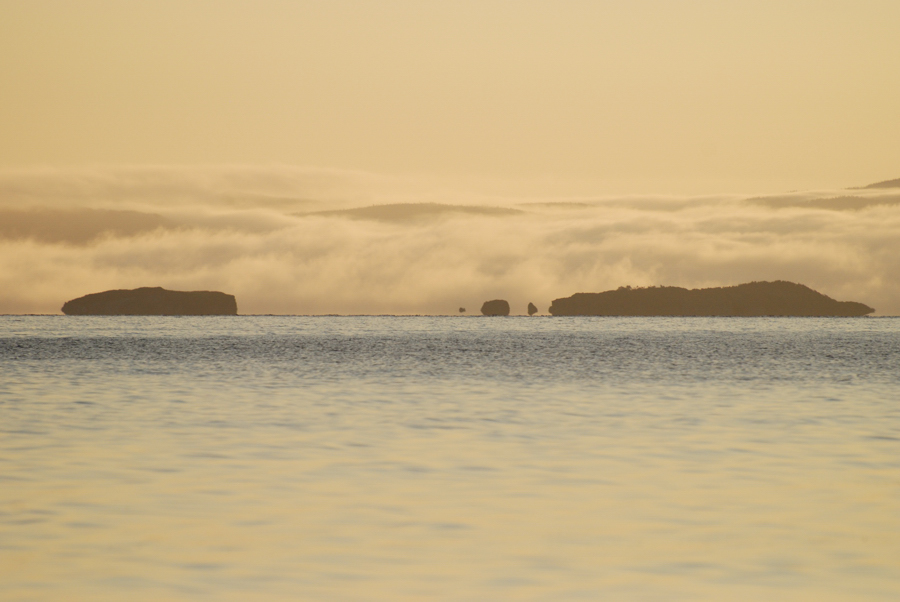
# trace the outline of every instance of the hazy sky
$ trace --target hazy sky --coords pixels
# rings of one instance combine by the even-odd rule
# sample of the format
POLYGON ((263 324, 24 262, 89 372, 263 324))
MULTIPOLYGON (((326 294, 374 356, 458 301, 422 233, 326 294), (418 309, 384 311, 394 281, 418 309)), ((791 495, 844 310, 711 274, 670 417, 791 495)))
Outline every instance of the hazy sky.
POLYGON ((460 305, 476 312, 484 299, 507 298, 519 314, 531 300, 544 312, 553 298, 629 285, 717 286, 776 279, 801 282, 835 298, 864 302, 883 314, 900 314, 900 189, 846 190, 900 175, 900 0, 765 0, 471 1, 80 1, 0 0, 0 313, 57 312, 65 300, 100 290, 148 286, 235 293, 241 313, 454 313, 460 305), (347 210, 392 203, 438 203, 449 207, 347 210))
POLYGON ((0 167, 99 165, 289 165, 420 175, 501 188, 558 193, 648 193, 773 192, 791 189, 841 187, 900 177, 900 4, 897 0, 609 1, 284 1, 0 1, 0 167))

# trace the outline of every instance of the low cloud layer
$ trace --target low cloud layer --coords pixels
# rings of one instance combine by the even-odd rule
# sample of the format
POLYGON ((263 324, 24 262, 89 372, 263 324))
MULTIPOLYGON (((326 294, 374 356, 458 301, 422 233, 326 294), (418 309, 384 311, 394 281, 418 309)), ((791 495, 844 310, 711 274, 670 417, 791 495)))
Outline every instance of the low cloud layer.
POLYGON ((708 197, 524 198, 455 191, 421 181, 393 179, 367 174, 308 169, 223 167, 190 169, 162 168, 0 171, 0 313, 57 313, 65 300, 106 289, 157 286, 182 290, 220 290, 236 295, 240 313, 311 314, 453 314, 461 306, 476 314, 484 299, 509 299, 514 313, 524 314, 530 300, 544 313, 553 298, 629 285, 720 286, 758 280, 798 281, 837 299, 861 301, 876 308, 876 315, 900 315, 900 189, 884 188, 793 193, 777 197, 748 198, 745 194, 708 197))

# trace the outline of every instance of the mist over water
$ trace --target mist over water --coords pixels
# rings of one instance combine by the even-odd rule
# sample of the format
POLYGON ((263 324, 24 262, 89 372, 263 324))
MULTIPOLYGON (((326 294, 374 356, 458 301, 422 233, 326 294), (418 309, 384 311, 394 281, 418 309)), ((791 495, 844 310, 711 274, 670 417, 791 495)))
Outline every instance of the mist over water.
POLYGON ((242 314, 452 314, 461 306, 476 311, 486 299, 507 298, 514 314, 524 314, 530 301, 545 313, 552 300, 579 292, 597 292, 625 286, 661 285, 700 288, 767 280, 797 281, 840 301, 858 301, 875 308, 877 315, 900 315, 900 281, 896 277, 900 252, 900 188, 810 191, 771 196, 726 191, 718 196, 550 196, 511 191, 488 194, 478 189, 428 180, 316 169, 231 167, 205 168, 144 167, 0 171, 0 313, 58 313, 64 301, 102 290, 156 286, 177 290, 219 290, 235 295, 242 314))
POLYGON ((895 600, 900 593, 900 438, 896 392, 900 387, 900 325, 896 319, 289 317, 145 318, 4 316, 0 326, 0 598, 90 600, 366 599, 895 600))

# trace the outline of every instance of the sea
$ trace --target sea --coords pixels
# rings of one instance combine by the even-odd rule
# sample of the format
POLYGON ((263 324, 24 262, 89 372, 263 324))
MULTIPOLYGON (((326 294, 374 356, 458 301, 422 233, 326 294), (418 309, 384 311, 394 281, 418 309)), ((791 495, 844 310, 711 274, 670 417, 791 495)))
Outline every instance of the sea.
POLYGON ((326 316, 136 317, 4 316, 0 318, 0 601, 438 600, 811 601, 900 599, 900 318, 710 318, 326 316))

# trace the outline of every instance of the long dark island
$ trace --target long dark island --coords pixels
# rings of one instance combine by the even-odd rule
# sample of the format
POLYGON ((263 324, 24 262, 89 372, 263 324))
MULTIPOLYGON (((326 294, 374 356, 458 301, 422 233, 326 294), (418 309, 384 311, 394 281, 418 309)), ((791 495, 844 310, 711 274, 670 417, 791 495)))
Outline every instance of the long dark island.
POLYGON ((131 290, 113 290, 86 295, 66 302, 62 308, 63 313, 70 315, 237 315, 236 299, 233 295, 212 291, 177 291, 167 290, 160 287, 143 287, 131 290))
POLYGON ((861 303, 849 301, 837 301, 803 285, 784 281, 754 282, 733 286, 701 289, 689 289, 674 287, 621 288, 599 293, 578 293, 569 297, 553 300, 548 312, 555 316, 808 316, 854 317, 868 315, 876 310, 861 303))

